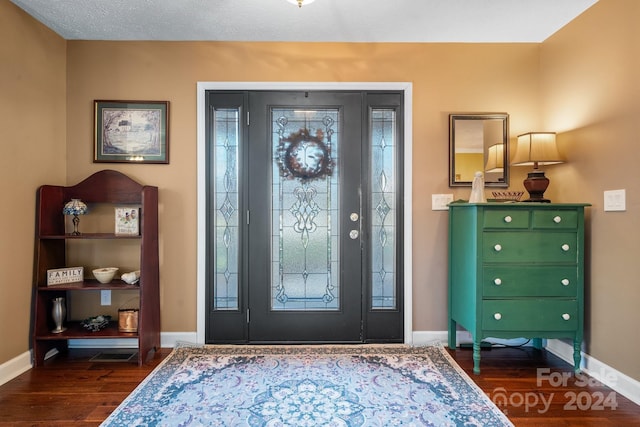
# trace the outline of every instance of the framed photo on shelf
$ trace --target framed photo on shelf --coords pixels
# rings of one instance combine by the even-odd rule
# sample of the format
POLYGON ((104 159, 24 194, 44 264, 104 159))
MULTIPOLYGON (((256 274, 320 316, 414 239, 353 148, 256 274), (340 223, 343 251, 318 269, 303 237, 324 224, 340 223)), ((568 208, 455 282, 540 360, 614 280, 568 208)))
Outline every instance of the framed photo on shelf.
POLYGON ((136 207, 115 207, 115 235, 139 235, 140 231, 139 223, 140 209, 136 207))
POLYGON ((94 163, 146 163, 169 164, 169 125, 168 121, 169 101, 119 101, 95 100, 94 105, 94 163))

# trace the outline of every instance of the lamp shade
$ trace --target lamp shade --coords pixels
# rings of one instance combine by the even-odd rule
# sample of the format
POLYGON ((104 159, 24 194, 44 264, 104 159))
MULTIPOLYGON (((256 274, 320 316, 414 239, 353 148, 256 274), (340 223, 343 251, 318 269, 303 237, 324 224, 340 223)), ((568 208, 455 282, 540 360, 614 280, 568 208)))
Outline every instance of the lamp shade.
POLYGON ((73 199, 66 203, 63 209, 63 215, 85 215, 88 211, 87 205, 79 199, 73 199))
POLYGON ((513 160, 511 164, 515 166, 522 166, 533 165, 535 170, 540 165, 550 165, 562 163, 565 161, 560 155, 557 149, 556 142, 556 133, 552 132, 530 132, 518 136, 517 139, 516 151, 513 160))
POLYGON ((503 172, 504 168, 504 144, 501 143, 492 145, 488 148, 487 157, 487 161, 485 167, 485 173, 503 172))

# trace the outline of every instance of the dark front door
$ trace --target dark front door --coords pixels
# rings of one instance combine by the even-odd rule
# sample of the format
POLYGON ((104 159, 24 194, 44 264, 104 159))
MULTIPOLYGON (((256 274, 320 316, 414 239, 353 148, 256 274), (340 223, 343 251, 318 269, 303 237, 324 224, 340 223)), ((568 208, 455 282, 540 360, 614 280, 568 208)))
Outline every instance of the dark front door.
POLYGON ((362 103, 360 93, 254 93, 250 94, 249 205, 249 340, 254 342, 293 341, 321 342, 328 341, 361 341, 362 300, 360 219, 361 211, 360 194, 362 123, 362 103))
POLYGON ((371 94, 360 92, 255 92, 209 94, 209 158, 212 193, 210 198, 209 245, 215 254, 208 270, 208 300, 207 342, 249 342, 253 343, 403 341, 401 257, 401 201, 399 197, 401 166, 398 112, 401 98, 398 94, 371 94))

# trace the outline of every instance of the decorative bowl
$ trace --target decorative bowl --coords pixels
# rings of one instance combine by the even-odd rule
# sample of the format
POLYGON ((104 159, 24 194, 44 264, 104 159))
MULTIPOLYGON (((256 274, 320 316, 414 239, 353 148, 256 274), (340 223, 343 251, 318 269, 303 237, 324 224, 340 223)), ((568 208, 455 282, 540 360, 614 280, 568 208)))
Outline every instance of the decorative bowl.
POLYGON ((524 193, 524 191, 493 191, 492 194, 494 198, 495 201, 519 201, 522 196, 524 193))
POLYGON ((106 267, 104 268, 99 268, 92 271, 94 276, 100 283, 105 284, 110 283, 113 279, 116 273, 120 269, 115 267, 106 267))

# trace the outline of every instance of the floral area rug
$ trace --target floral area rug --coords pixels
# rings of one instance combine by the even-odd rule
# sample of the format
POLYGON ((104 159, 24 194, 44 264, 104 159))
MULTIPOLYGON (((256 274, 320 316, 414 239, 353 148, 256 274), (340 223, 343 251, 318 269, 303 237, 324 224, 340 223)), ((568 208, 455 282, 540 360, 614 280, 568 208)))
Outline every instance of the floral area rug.
POLYGON ((411 347, 400 345, 319 346, 230 346, 178 347, 139 385, 103 423, 103 427, 130 426, 350 426, 513 426, 510 422, 455 362, 441 346, 411 347))

